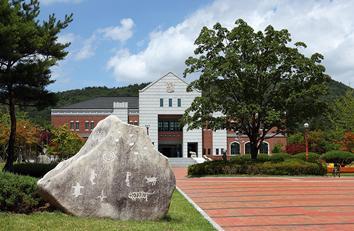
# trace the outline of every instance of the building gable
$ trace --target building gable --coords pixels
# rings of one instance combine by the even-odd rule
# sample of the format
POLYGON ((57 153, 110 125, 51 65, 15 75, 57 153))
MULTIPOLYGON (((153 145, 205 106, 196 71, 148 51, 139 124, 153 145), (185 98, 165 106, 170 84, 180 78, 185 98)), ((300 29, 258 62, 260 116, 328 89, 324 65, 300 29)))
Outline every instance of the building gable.
POLYGON ((138 92, 140 93, 144 93, 150 91, 154 91, 157 89, 163 89, 168 93, 172 93, 176 91, 177 90, 186 89, 188 85, 188 83, 176 75, 171 72, 168 73, 155 81, 151 83, 143 89, 138 92))

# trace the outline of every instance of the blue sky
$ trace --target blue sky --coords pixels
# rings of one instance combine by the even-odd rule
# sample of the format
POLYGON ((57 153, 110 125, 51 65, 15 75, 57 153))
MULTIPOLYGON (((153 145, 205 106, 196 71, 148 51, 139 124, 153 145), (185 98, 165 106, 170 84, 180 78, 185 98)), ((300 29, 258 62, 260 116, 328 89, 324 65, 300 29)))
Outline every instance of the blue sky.
MULTIPOLYGON (((125 85, 129 83, 135 83, 131 81, 123 82, 117 81, 112 71, 107 70, 106 63, 116 50, 126 48, 134 52, 138 52, 146 47, 151 32, 157 30, 163 30, 184 20, 184 18, 211 1, 165 1, 161 0, 145 1, 124 1, 110 0, 100 1, 96 0, 76 1, 41 1, 41 18, 46 19, 49 14, 55 13, 58 19, 64 18, 65 14, 74 13, 74 21, 61 34, 65 41, 70 41, 72 44, 68 50, 70 54, 65 61, 59 63, 58 68, 54 68, 53 75, 56 79, 56 83, 52 84, 49 89, 56 91, 78 88, 89 86, 106 86, 113 87, 125 85), (120 21, 124 19, 132 19, 134 24, 131 30, 133 34, 128 41, 120 41, 102 38, 98 38, 94 44, 96 48, 95 54, 89 57, 75 58, 75 56, 83 47, 85 42, 98 30, 104 28, 121 26, 120 21)), ((142 82, 154 80, 158 76, 151 76, 151 80, 147 79, 138 82, 142 82)), ((167 67, 166 72, 169 71, 167 67)))
POLYGON ((354 1, 300 1, 272 0, 268 1, 198 0, 160 1, 154 0, 147 1, 97 0, 41 0, 41 18, 45 18, 52 13, 56 14, 57 18, 63 18, 65 14, 74 13, 74 21, 60 35, 60 41, 69 41, 73 44, 67 50, 71 53, 53 69, 53 78, 57 81, 48 88, 54 91, 59 91, 94 86, 106 86, 111 87, 122 86, 132 83, 138 83, 152 81, 170 71, 180 76, 185 68, 184 60, 193 53, 194 47, 193 43, 202 26, 211 26, 217 22, 221 22, 224 26, 231 27, 236 19, 242 18, 257 30, 262 30, 271 23, 277 29, 288 28, 295 41, 303 41, 308 44, 308 48, 304 52, 308 54, 316 52, 324 54, 325 58, 324 62, 328 73, 335 79, 347 84, 354 85, 354 18, 354 1))

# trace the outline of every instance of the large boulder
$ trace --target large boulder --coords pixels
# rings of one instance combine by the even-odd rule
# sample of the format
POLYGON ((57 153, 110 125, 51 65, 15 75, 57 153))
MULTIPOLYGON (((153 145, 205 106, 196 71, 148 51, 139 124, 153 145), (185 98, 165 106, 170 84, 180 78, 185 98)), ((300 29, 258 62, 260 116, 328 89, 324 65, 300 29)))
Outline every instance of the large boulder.
POLYGON ((106 217, 124 220, 153 220, 162 218, 167 214, 173 192, 175 188, 175 177, 168 162, 167 158, 157 151, 152 144, 144 128, 123 123, 118 117, 112 115, 98 123, 85 144, 75 156, 58 164, 56 168, 47 173, 38 183, 40 194, 50 203, 68 213, 79 216, 106 217))

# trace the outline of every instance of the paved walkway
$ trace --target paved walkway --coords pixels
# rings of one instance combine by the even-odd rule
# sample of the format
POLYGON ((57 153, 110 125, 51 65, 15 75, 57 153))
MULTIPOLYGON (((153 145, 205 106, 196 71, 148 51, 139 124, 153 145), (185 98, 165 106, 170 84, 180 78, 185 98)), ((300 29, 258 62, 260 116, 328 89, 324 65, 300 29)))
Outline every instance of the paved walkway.
POLYGON ((225 230, 250 230, 254 231, 263 230, 309 230, 313 231, 318 230, 342 230, 354 231, 354 177, 337 178, 327 177, 237 177, 233 178, 221 177, 186 178, 186 168, 174 168, 177 181, 177 186, 186 194, 218 224, 225 230))

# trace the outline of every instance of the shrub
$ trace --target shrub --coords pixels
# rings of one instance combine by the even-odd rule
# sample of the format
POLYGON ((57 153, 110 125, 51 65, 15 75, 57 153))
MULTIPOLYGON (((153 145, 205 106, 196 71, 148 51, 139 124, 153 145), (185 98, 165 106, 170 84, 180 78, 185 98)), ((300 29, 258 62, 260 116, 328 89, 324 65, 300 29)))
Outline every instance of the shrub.
POLYGON ((282 144, 276 144, 273 149, 272 152, 273 153, 281 153, 282 151, 282 144))
POLYGON ((257 160, 252 160, 250 154, 244 154, 246 155, 241 155, 233 157, 232 158, 230 161, 230 162, 238 164, 245 164, 249 163, 258 162, 262 163, 263 162, 270 161, 270 156, 267 154, 258 154, 257 156, 257 160))
POLYGON ((291 158, 291 156, 289 154, 285 153, 275 153, 274 155, 273 153, 271 157, 270 155, 270 161, 274 163, 279 162, 281 162, 287 159, 291 158))
POLYGON ((331 151, 327 152, 321 156, 321 159, 327 162, 328 163, 337 163, 343 166, 347 165, 353 162, 354 160, 354 154, 353 154, 349 152, 336 150, 337 151, 331 151))
POLYGON ((43 177, 45 174, 51 170, 56 167, 57 163, 46 164, 38 163, 16 163, 18 164, 14 164, 14 173, 21 175, 25 175, 34 177, 39 178, 43 177))
POLYGON ((239 155, 231 158, 230 162, 234 163, 235 164, 244 164, 250 162, 251 162, 251 156, 248 154, 244 155, 239 155))
POLYGON ((16 212, 21 213, 29 213, 37 210, 40 206, 45 204, 37 192, 36 179, 28 176, 21 176, 9 173, 4 173, 0 172, 0 211, 16 212))
MULTIPOLYGON (((308 154, 308 161, 311 162, 319 162, 320 158, 320 155, 316 153, 310 152, 308 154)), ((304 152, 302 153, 300 153, 293 155, 293 158, 300 159, 304 161, 306 161, 306 153, 304 152)))
POLYGON ((265 163, 264 163, 261 170, 262 174, 277 175, 324 175, 328 172, 326 166, 320 163, 312 163, 304 161, 300 159, 288 159, 282 162, 274 163, 269 162, 265 163))
POLYGON ((259 154, 258 153, 256 162, 261 162, 261 163, 265 162, 270 161, 270 156, 267 154, 259 154))
MULTIPOLYGON (((188 174, 191 176, 214 175, 223 174, 244 174, 255 175, 259 174, 272 175, 325 175, 327 170, 325 165, 323 165, 319 162, 315 163, 307 162, 300 159, 294 158, 289 158, 289 155, 281 154, 274 159, 284 158, 284 161, 274 162, 270 161, 266 162, 249 162, 237 163, 237 161, 226 162, 222 161, 215 161, 207 162, 200 164, 196 164, 188 167, 188 174)), ((241 157, 237 160, 240 161, 241 157)))

